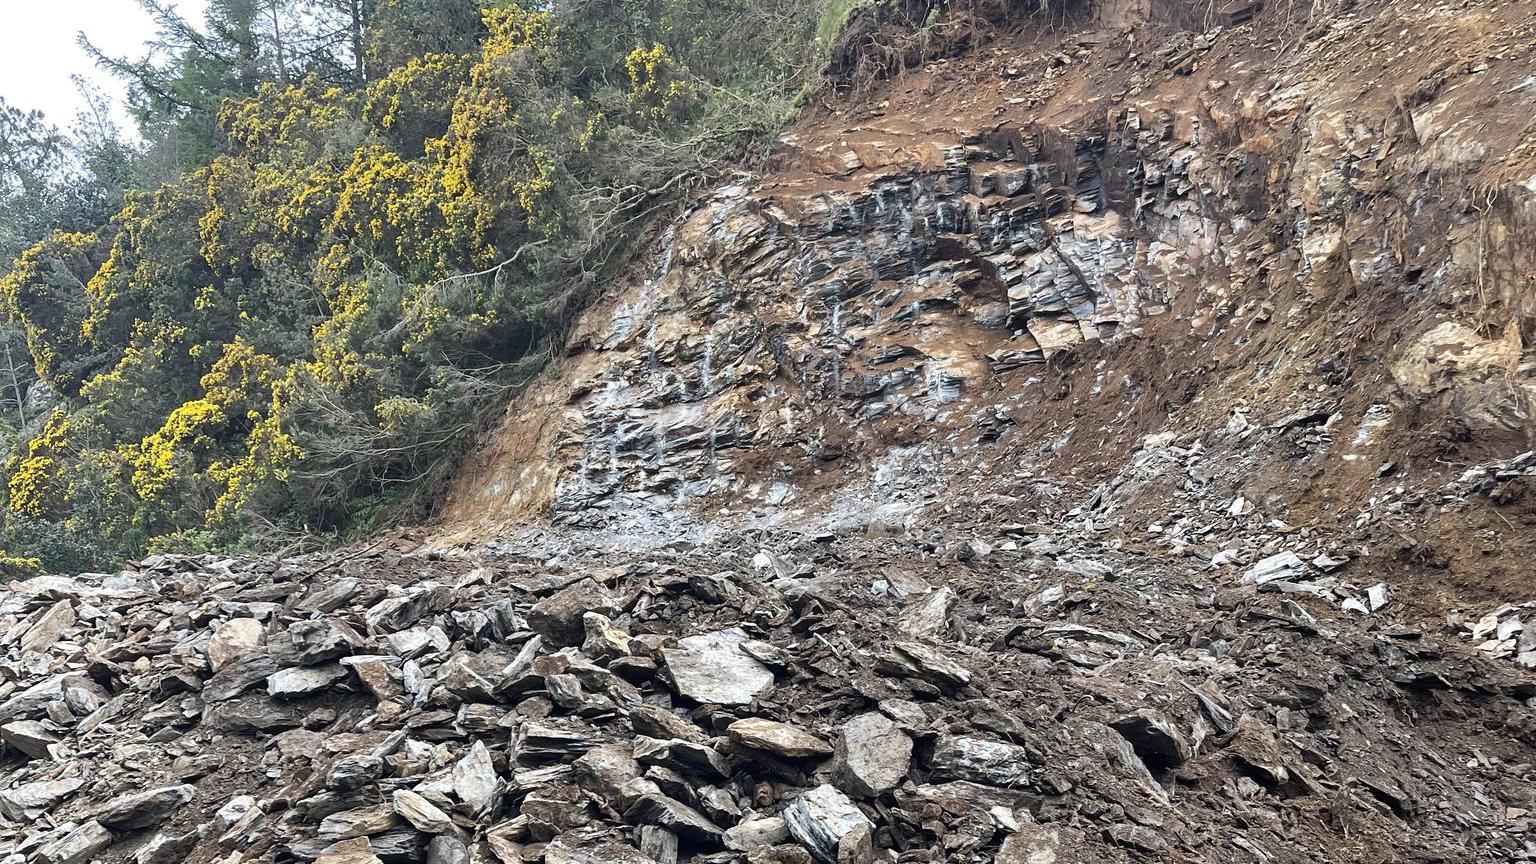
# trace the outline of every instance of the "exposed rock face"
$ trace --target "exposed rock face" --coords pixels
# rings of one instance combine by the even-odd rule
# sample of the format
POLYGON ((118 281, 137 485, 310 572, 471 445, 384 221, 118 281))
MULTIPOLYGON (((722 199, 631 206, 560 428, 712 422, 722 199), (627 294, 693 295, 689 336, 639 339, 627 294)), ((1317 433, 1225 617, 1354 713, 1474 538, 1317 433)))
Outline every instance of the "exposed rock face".
POLYGON ((289 861, 326 864, 843 864, 1308 861, 1533 861, 1536 621, 1524 566, 1536 456, 1503 453, 1444 470, 1440 444, 1401 437, 1416 421, 1480 447, 1529 427, 1534 147, 1527 144, 1532 8, 1525 0, 1485 10, 1363 2, 1277 9, 1113 1, 1042 33, 1018 33, 885 87, 867 117, 791 133, 764 174, 713 191, 672 226, 661 261, 583 317, 568 355, 526 399, 446 507, 445 528, 491 541, 272 561, 158 556, 114 573, 17 580, 0 595, 0 856, 9 864, 289 861), (1521 596, 1464 610, 1434 608, 1464 559, 1517 560, 1521 596), (1483 511, 1451 550, 1430 543, 1443 515, 1483 511), (507 527, 532 507, 555 519, 507 527))

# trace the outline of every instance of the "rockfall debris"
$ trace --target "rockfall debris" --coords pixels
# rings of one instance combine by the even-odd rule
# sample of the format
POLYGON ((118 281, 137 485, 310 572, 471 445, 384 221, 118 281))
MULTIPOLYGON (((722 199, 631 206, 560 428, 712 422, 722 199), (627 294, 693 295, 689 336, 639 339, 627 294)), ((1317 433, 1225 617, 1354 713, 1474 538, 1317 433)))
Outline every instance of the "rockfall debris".
POLYGON ((548 533, 522 555, 374 554, 278 561, 157 556, 116 575, 47 576, 12 583, 0 607, 8 647, 0 703, 5 759, 1 846, 8 862, 501 862, 716 862, 1381 860, 1373 850, 1391 846, 1398 861, 1531 858, 1529 756, 1536 734, 1536 682, 1436 636, 1354 616, 1315 595, 1268 592, 1232 571, 1176 570, 1066 534, 1010 550, 1006 532, 977 536, 996 551, 962 564, 920 537, 883 539, 764 532, 616 558, 592 536, 548 533), (946 578, 943 589, 891 597, 876 587, 898 562, 946 578), (1035 600, 1045 584, 1062 586, 1048 603, 1035 600))

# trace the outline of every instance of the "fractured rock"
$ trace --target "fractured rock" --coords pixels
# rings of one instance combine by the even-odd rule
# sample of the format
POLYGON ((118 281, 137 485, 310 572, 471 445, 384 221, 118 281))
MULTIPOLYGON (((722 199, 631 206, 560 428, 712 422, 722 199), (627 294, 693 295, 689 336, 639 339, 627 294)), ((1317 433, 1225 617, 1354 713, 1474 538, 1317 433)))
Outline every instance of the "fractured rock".
POLYGON ((741 645, 748 640, 746 634, 737 627, 680 639, 676 647, 664 649, 663 654, 669 674, 679 694, 696 702, 723 705, 747 705, 773 685, 775 676, 767 667, 741 650, 741 645))
POLYGON ((831 755, 834 750, 825 741, 795 726, 761 718, 745 718, 732 723, 726 730, 729 737, 737 743, 754 749, 766 751, 786 758, 797 759, 831 755))
POLYGON ((1027 783, 1031 769, 1027 754, 1023 747, 1002 742, 963 736, 942 736, 936 741, 929 766, 934 780, 961 780, 1006 787, 1022 786, 1027 783))
POLYGON ((95 820, 112 831, 131 831, 151 827, 163 821, 192 800, 196 790, 191 784, 150 790, 122 796, 113 800, 97 811, 95 820))
POLYGON ((873 827, 871 822, 848 797, 834 787, 825 784, 803 793, 783 811, 783 817, 789 832, 821 864, 837 864, 840 843, 846 836, 860 828, 868 829, 873 827))
POLYGON ((252 618, 236 618, 222 622, 215 627, 207 651, 211 668, 217 673, 235 661, 258 652, 265 641, 265 628, 260 622, 252 618))
POLYGON ((53 734, 40 722, 32 720, 22 720, 0 725, 0 740, 33 759, 50 759, 49 745, 59 743, 59 738, 53 734))
POLYGON ((850 794, 862 797, 875 797, 896 787, 906 776, 910 768, 914 741, 893 721, 880 712, 868 712, 847 721, 839 732, 835 776, 840 787, 850 794))
POLYGON ((393 803, 395 812, 418 830, 427 834, 441 834, 450 833, 453 829, 453 823, 450 817, 439 808, 418 794, 409 790, 399 789, 393 793, 393 803))
POLYGON ((112 844, 114 838, 110 831, 95 821, 88 821, 61 837, 41 847, 37 853, 37 860, 46 864, 84 864, 95 859, 98 854, 112 844))
POLYGON ((1110 726, 1130 743, 1138 756, 1152 768, 1176 768, 1189 759, 1192 751, 1189 742, 1169 718, 1151 709, 1141 709, 1134 713, 1110 722, 1110 726))
POLYGON ((13 821, 26 822, 34 820, 85 785, 85 780, 77 777, 57 780, 33 782, 0 792, 0 814, 13 821))
POLYGON ((297 699, 323 692, 347 678, 349 673, 343 666, 333 665, 310 667, 298 667, 281 670, 271 675, 267 680, 268 694, 275 699, 297 699))
POLYGON ((658 826, 672 832, 681 838, 711 850, 723 848, 724 842, 723 832, 703 814, 683 803, 658 792, 642 795, 625 811, 624 818, 633 824, 658 826))

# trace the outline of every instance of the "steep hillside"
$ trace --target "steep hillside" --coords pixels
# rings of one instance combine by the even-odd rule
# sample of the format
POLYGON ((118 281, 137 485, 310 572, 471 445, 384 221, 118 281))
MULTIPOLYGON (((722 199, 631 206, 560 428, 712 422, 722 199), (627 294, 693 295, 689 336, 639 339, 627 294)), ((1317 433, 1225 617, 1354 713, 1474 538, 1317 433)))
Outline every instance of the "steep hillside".
POLYGON ((432 523, 331 554, 284 560, 158 556, 116 572, 13 581, 1 602, 0 851, 11 863, 304 861, 322 864, 675 864, 1227 862, 1536 862, 1536 618, 1532 342, 1536 314, 1536 3, 1104 3, 1044 14, 1025 3, 977 3, 968 15, 925 17, 926 4, 852 4, 832 82, 763 164, 702 195, 574 325, 566 346, 463 466, 432 523))

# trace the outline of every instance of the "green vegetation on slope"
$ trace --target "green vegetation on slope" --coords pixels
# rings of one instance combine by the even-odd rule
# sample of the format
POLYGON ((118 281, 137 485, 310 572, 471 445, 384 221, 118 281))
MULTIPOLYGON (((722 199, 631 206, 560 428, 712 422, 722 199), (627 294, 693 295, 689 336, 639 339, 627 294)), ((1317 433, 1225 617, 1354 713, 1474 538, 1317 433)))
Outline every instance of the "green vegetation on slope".
POLYGON ((716 167, 770 140, 805 85, 826 0, 591 0, 563 3, 450 0, 214 0, 206 27, 194 27, 152 0, 166 35, 160 54, 139 60, 100 59, 131 80, 143 144, 132 153, 136 184, 103 169, 75 182, 37 168, 54 146, 37 118, 10 117, 39 139, 15 160, 26 172, 0 167, 0 193, 39 201, 48 189, 81 188, 121 204, 110 217, 91 196, 37 222, 0 224, 16 258, 0 280, 0 303, 15 337, 0 347, 0 358, 30 356, 34 370, 0 369, 4 431, 11 441, 0 526, 1 567, 93 568, 155 547, 220 548, 365 529, 442 476, 470 430, 539 364, 568 312, 617 269, 651 222, 716 167))

